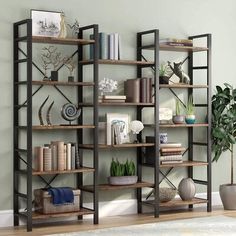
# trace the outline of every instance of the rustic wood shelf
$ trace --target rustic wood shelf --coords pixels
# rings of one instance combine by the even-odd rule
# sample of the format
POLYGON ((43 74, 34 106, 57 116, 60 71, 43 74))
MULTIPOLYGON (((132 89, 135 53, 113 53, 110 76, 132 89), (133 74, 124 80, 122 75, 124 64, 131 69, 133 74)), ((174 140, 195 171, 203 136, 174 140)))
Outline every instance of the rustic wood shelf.
POLYGON ((193 161, 183 161, 182 163, 166 164, 161 164, 160 166, 161 168, 170 167, 183 167, 198 166, 207 166, 208 164, 207 162, 193 161))
MULTIPOLYGON (((98 60, 98 63, 101 64, 105 64, 110 65, 108 64, 121 65, 140 65, 153 66, 154 64, 154 62, 139 61, 133 60, 100 60, 102 59, 98 60)), ((88 64, 92 64, 93 62, 93 60, 82 60, 84 61, 80 61, 79 64, 84 64, 84 65, 88 64)))
MULTIPOLYGON (((137 182, 137 183, 129 185, 116 185, 102 184, 98 185, 98 189, 101 191, 117 190, 126 189, 133 189, 146 187, 150 187, 150 188, 154 187, 154 185, 153 183, 143 182, 137 182)), ((93 192, 93 186, 91 185, 87 185, 85 186, 81 186, 80 189, 83 190, 90 192, 93 192)))
MULTIPOLYGON (((185 128, 192 127, 208 127, 208 124, 206 123, 196 123, 194 124, 160 124, 159 127, 162 128, 183 128, 187 127, 185 128)), ((155 125, 153 124, 144 124, 145 127, 155 127, 155 125)))
POLYGON ((73 38, 60 38, 52 37, 36 36, 32 36, 32 42, 35 43, 41 43, 54 44, 71 45, 81 45, 92 44, 96 41, 92 40, 79 39, 73 38))
MULTIPOLYGON (((168 202, 160 202, 160 207, 174 207, 190 205, 206 203, 208 202, 208 200, 200 198, 196 198, 196 197, 191 200, 185 201, 184 201, 181 199, 180 198, 174 199, 168 202)), ((154 201, 150 200, 152 201, 144 201, 142 202, 143 204, 154 205, 154 201)))
POLYGON ((83 215, 94 214, 94 212, 95 211, 91 210, 85 208, 81 208, 80 211, 71 212, 63 213, 59 213, 43 214, 35 212, 33 212, 32 217, 33 220, 43 219, 52 218, 66 217, 77 216, 83 215))
POLYGON ((194 88, 198 89, 199 87, 199 89, 203 88, 207 88, 210 86, 206 85, 194 85, 184 84, 180 84, 176 83, 178 84, 160 84, 159 87, 162 88, 180 88, 178 89, 187 88, 194 88))
MULTIPOLYGON (((53 125, 49 126, 45 125, 46 126, 35 125, 37 126, 32 126, 32 129, 35 130, 70 130, 83 129, 85 128, 92 129, 96 127, 93 125, 53 125)), ((25 126, 21 126, 18 128, 26 128, 25 126)))
MULTIPOLYGON (((136 106, 149 107, 153 107, 154 105, 154 103, 139 103, 123 102, 101 102, 97 105, 102 106, 136 106)), ((79 103, 78 105, 81 107, 92 107, 95 106, 91 103, 79 103)))
MULTIPOLYGON (((127 144, 111 145, 100 144, 97 146, 101 149, 118 148, 128 148, 145 147, 149 147, 154 146, 154 143, 136 143, 132 144, 127 144)), ((79 144, 79 148, 88 149, 93 149, 94 147, 94 145, 92 144, 79 144)))
POLYGON ((32 81, 32 85, 41 85, 56 86, 94 86, 94 83, 92 82, 70 82, 54 81, 32 81))
POLYGON ((37 171, 33 171, 32 175, 36 176, 37 175, 47 175, 62 174, 66 174, 81 173, 86 173, 93 172, 96 170, 93 168, 85 167, 81 167, 81 168, 73 170, 67 170, 61 171, 57 170, 53 171, 41 171, 43 172, 37 171))

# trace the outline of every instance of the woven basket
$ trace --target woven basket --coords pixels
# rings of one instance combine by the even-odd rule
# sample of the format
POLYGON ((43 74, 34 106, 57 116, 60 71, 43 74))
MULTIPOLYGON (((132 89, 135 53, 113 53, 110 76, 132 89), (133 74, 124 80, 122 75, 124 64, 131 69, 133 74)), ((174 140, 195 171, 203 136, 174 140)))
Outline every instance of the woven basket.
POLYGON ((70 203, 59 205, 53 205, 51 196, 46 190, 40 189, 35 189, 34 191, 35 211, 41 213, 45 214, 56 213, 61 213, 79 211, 80 209, 80 190, 73 190, 74 196, 74 203, 70 203))

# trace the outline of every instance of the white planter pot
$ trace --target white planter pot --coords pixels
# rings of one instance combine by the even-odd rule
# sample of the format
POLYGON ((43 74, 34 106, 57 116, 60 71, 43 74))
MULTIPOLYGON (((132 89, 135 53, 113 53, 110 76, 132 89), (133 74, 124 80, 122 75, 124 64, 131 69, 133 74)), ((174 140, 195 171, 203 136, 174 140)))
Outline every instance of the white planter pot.
POLYGON ((135 184, 137 182, 138 178, 138 176, 110 176, 109 178, 108 176, 108 181, 110 185, 128 185, 135 184))
POLYGON ((220 186, 219 190, 221 199, 225 210, 236 210, 236 184, 230 185, 232 184, 223 184, 225 185, 220 185, 220 186))

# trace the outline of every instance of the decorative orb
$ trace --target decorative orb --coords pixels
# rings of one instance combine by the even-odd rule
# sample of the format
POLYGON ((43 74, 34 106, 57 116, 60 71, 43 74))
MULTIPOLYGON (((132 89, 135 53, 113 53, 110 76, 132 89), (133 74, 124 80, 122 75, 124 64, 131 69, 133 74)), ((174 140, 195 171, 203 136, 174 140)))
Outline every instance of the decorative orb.
POLYGON ((135 121, 131 121, 130 124, 130 130, 135 134, 139 134, 140 131, 143 130, 144 126, 142 122, 138 120, 133 120, 135 121))

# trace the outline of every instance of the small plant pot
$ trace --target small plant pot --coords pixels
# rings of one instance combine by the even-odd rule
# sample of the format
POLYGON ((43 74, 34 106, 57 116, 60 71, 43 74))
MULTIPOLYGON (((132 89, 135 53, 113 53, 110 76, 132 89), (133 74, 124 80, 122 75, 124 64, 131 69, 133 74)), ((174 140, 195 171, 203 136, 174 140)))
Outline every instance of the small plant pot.
POLYGON ((51 71, 51 81, 58 81, 58 71, 51 71))
POLYGON ((159 76, 159 83, 162 84, 169 84, 169 77, 165 76, 159 76))
POLYGON ((185 122, 185 116, 183 115, 177 115, 173 116, 173 120, 172 118, 174 124, 184 124, 185 122))
POLYGON ((185 118, 185 122, 188 124, 194 124, 196 120, 195 115, 186 115, 185 118))
POLYGON ((68 76, 68 82, 74 82, 74 76, 68 76))
POLYGON ((108 183, 111 185, 131 185, 137 183, 138 177, 139 176, 112 176, 108 177, 108 183))

